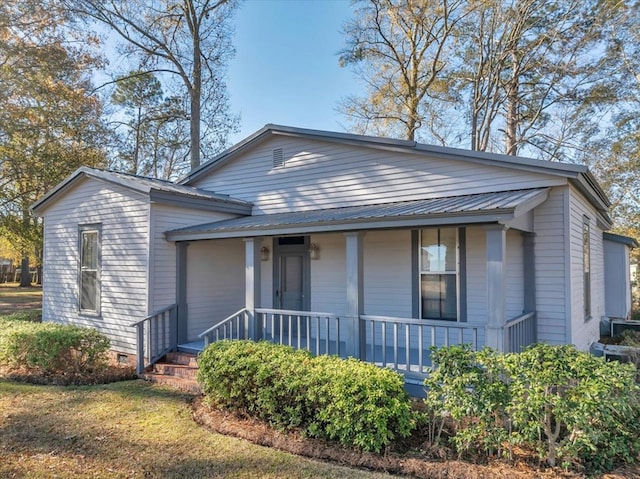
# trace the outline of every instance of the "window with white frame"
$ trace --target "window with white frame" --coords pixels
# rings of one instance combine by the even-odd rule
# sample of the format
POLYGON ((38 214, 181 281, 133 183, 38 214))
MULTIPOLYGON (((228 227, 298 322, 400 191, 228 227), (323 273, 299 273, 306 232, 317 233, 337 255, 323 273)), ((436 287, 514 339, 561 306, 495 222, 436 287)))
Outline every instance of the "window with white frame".
POLYGON ((420 306, 421 319, 437 319, 454 321, 458 320, 458 229, 454 227, 448 228, 432 228, 420 230, 419 253, 419 266, 421 299, 420 306))
POLYGON ((584 217, 583 222, 583 287, 584 309, 584 314, 585 320, 591 318, 591 287, 590 264, 590 229, 589 218, 584 217))
POLYGON ((79 310, 82 312, 100 314, 100 295, 101 291, 100 278, 100 229, 99 225, 91 225, 89 226, 81 226, 79 233, 80 266, 79 271, 79 310))

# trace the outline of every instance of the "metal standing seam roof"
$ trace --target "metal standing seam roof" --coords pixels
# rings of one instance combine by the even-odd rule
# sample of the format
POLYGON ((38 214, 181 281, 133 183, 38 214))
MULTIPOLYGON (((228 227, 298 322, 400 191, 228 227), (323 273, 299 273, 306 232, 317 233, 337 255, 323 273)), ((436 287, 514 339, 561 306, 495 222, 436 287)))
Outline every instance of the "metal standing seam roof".
POLYGON ((51 199, 69 187, 81 177, 88 177, 119 185, 139 192, 162 195, 166 198, 172 197, 177 198, 188 198, 194 201, 201 201, 208 202, 213 201, 230 205, 237 209, 250 211, 252 203, 225 195, 188 186, 174 183, 168 180, 162 180, 106 170, 86 167, 81 167, 32 205, 31 209, 35 211, 39 209, 51 199))
POLYGON ((251 205, 248 202, 231 197, 228 195, 219 194, 189 186, 177 184, 169 180, 165 180, 105 170, 87 168, 89 176, 109 180, 117 179, 126 184, 136 184, 149 190, 157 190, 189 196, 196 198, 209 199, 213 199, 247 205, 251 205))
POLYGON ((463 214, 481 214, 485 215, 514 212, 519 206, 532 202, 536 205, 547 197, 549 188, 536 188, 523 190, 496 192, 380 204, 295 212, 258 215, 230 219, 173 230, 166 233, 167 238, 171 240, 179 240, 191 235, 232 232, 253 232, 261 230, 270 230, 298 226, 322 224, 344 224, 371 221, 393 220, 439 216, 457 216, 463 214))

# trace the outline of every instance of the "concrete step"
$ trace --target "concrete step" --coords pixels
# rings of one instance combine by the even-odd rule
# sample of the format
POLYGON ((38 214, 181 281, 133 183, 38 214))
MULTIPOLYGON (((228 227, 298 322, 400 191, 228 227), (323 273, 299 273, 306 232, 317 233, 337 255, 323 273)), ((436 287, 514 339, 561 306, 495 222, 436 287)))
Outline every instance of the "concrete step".
POLYGON ((157 374, 169 376, 179 377, 189 379, 196 380, 197 368, 189 365, 164 363, 154 363, 152 372, 157 374))
POLYGON ((202 394, 202 389, 195 379, 191 379, 180 377, 154 373, 151 372, 142 374, 141 377, 145 380, 159 384, 169 386, 178 390, 193 394, 202 394))

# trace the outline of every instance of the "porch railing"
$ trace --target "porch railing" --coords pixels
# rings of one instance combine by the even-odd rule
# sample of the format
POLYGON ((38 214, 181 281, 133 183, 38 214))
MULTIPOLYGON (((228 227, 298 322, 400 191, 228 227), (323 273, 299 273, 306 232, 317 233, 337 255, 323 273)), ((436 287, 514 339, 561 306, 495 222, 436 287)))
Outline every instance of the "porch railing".
POLYGON ((400 318, 381 316, 364 315, 359 317, 364 323, 363 331, 366 336, 363 355, 362 359, 383 367, 389 367, 407 374, 421 377, 425 377, 431 364, 429 348, 433 346, 439 347, 467 343, 476 351, 485 328, 484 324, 400 318))
POLYGON ((329 313, 261 308, 256 308, 253 313, 243 308, 213 326, 198 336, 204 339, 205 346, 211 342, 226 339, 259 339, 310 351, 313 355, 332 354, 345 357, 359 350, 360 359, 416 376, 424 377, 431 365, 429 347, 468 343, 475 350, 483 341, 485 324, 448 322, 365 315, 359 317, 341 316, 329 313), (354 341, 359 341, 359 348, 354 348, 354 341), (353 337, 354 331, 359 331, 359 337, 353 337))
POLYGON ((505 347, 505 351, 518 353, 528 346, 536 342, 536 312, 529 312, 508 320, 504 327, 505 347))
POLYGON ((247 323, 249 311, 245 308, 244 308, 234 313, 205 331, 199 334, 198 337, 203 339, 205 346, 212 342, 227 339, 248 339, 248 333, 247 323))
POLYGON ((282 310, 263 308, 257 308, 255 312, 261 332, 261 339, 267 340, 274 343, 288 345, 298 349, 306 349, 315 355, 326 354, 344 355, 347 347, 345 343, 345 334, 342 328, 341 319, 347 319, 331 313, 288 310, 282 310))
POLYGON ((145 318, 129 325, 136 328, 136 351, 137 359, 136 370, 138 374, 141 374, 147 366, 152 365, 168 352, 175 350, 177 346, 177 304, 173 304, 152 313, 145 318))

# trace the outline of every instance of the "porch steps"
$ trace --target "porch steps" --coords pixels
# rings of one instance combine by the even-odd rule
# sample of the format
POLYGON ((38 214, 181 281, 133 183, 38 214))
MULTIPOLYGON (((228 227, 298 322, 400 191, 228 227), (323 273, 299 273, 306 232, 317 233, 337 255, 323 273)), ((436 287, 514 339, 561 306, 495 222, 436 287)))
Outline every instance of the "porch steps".
POLYGON ((202 390, 196 379, 197 368, 197 360, 195 355, 186 353, 168 353, 162 360, 150 367, 150 370, 141 375, 142 379, 156 383, 169 386, 182 391, 194 394, 201 394, 202 390))

